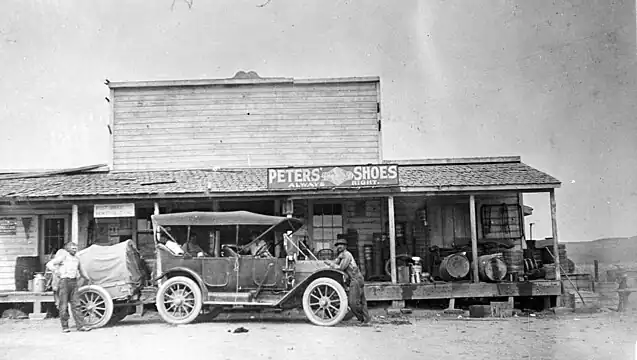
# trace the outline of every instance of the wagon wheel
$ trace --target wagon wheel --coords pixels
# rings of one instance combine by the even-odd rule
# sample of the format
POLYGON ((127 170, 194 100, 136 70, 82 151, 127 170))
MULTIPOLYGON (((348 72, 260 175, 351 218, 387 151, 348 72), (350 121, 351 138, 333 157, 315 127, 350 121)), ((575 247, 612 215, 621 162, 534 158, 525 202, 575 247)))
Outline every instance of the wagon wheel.
POLYGON ((113 302, 111 296, 105 289, 100 286, 94 285, 88 285, 80 288, 78 292, 79 306, 80 313, 84 318, 85 325, 91 328, 98 328, 104 326, 110 321, 113 314, 113 302))
POLYGON ((303 307, 305 314, 313 324, 321 326, 333 326, 341 322, 348 312, 348 299, 345 289, 336 281, 330 278, 318 278, 311 283, 305 290, 303 296, 303 307))
POLYGON ((179 325, 180 324, 187 324, 195 320, 200 313, 202 306, 202 297, 201 290, 194 281, 186 277, 180 276, 176 276, 165 281, 159 288, 156 297, 156 307, 163 320, 171 324, 179 325))

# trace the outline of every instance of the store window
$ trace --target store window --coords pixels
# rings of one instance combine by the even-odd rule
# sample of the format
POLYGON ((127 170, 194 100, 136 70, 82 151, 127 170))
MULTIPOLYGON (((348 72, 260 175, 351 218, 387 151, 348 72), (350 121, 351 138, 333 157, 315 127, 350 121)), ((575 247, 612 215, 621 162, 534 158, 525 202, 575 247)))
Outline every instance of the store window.
POLYGON ((333 249, 335 240, 337 239, 337 235, 343 233, 343 205, 339 203, 322 203, 318 204, 314 204, 313 211, 313 234, 314 250, 319 251, 323 249, 333 249))
POLYGON ((58 250, 63 248, 66 240, 67 229, 66 228, 66 222, 64 218, 49 218, 44 220, 44 251, 46 255, 53 254, 58 250))

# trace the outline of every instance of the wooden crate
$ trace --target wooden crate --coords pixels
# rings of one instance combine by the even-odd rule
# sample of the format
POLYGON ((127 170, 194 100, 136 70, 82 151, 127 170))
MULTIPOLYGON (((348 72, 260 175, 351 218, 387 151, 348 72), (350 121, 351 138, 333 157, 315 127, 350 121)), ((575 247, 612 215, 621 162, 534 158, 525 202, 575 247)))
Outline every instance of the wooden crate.
POLYGON ((594 285, 595 294, 596 292, 599 296, 599 303, 600 307, 617 308, 619 301, 619 297, 617 292, 618 288, 618 284, 614 282, 596 282, 594 285))
POLYGON ((593 291, 593 285, 592 276, 589 274, 568 274, 569 280, 564 276, 561 277, 561 280, 564 291, 578 290, 582 291, 593 291))
POLYGON ((583 308, 596 308, 600 306, 600 297, 597 293, 590 291, 579 291, 579 295, 574 291, 570 291, 567 293, 569 300, 572 304, 572 308, 576 309, 583 308))
POLYGON ((509 317, 513 316, 513 309, 510 303, 508 302, 492 302, 490 303, 491 311, 491 316, 500 318, 503 317, 509 317))

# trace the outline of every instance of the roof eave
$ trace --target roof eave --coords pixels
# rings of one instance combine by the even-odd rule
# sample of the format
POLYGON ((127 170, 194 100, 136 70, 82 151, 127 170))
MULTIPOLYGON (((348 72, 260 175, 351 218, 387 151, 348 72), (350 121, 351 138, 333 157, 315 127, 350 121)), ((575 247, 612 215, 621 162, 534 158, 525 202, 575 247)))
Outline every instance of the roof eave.
POLYGON ((43 197, 0 197, 0 202, 10 203, 29 202, 40 202, 61 201, 65 202, 82 201, 135 200, 174 199, 188 199, 242 197, 298 197, 318 195, 341 196, 363 195, 368 196, 381 196, 420 193, 447 193, 457 192, 461 193, 476 192, 497 192, 508 191, 531 192, 546 192, 560 187, 561 183, 551 183, 547 184, 530 184, 475 186, 446 186, 388 187, 340 189, 279 190, 275 191, 268 190, 262 191, 225 192, 166 193, 101 195, 76 195, 70 196, 66 195, 43 197))
POLYGON ((418 193, 441 192, 469 192, 502 191, 531 192, 546 192, 561 187, 561 183, 548 183, 546 184, 522 184, 500 185, 483 185, 461 186, 448 185, 432 186, 427 186, 401 187, 400 189, 401 193, 418 193))
POLYGON ((261 78, 241 78, 219 79, 201 79, 179 80, 163 80, 141 81, 110 81, 107 84, 110 89, 135 88, 164 87, 185 87, 204 86, 227 85, 258 85, 281 84, 320 84, 343 83, 372 82, 379 82, 381 77, 375 76, 369 76, 365 77, 348 77, 334 78, 298 79, 281 77, 261 78))

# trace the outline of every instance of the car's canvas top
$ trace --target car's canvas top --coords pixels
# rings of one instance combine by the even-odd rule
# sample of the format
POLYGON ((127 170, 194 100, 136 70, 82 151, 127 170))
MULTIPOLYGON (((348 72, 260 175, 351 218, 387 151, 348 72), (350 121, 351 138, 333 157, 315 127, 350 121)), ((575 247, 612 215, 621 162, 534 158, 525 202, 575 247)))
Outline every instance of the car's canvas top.
POLYGON ((144 278, 143 268, 139 254, 132 240, 127 240, 124 242, 109 246, 93 245, 77 253, 82 267, 84 268, 92 282, 103 287, 128 284, 139 284, 144 278))

